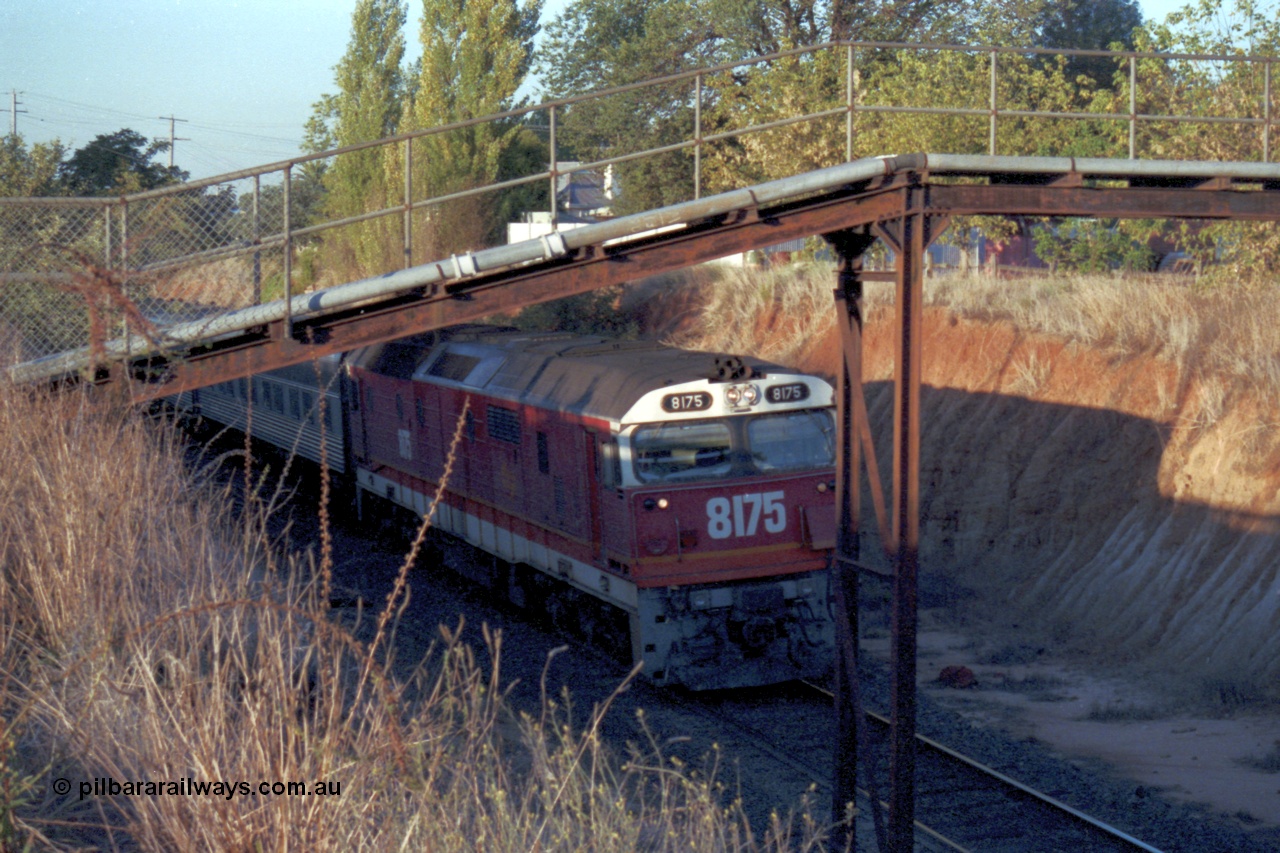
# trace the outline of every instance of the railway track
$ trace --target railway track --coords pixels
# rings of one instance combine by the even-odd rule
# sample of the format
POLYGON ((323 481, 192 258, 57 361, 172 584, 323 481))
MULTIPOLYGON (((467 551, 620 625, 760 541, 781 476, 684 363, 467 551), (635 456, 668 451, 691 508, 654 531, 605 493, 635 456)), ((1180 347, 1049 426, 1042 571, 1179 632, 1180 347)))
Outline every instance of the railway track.
MULTIPOLYGON (((814 816, 825 816, 831 794, 831 750, 836 730, 830 695, 819 686, 793 682, 769 687, 697 694, 681 689, 657 689, 640 681, 620 697, 607 727, 619 744, 636 736, 631 721, 637 708, 652 709, 647 721, 690 762, 698 762, 715 743, 739 776, 738 789, 754 826, 763 826, 772 810, 794 805, 806 790, 814 816)), ((1159 848, 1129 835, 926 738, 920 738, 917 766, 917 850, 1029 851, 1151 851, 1159 848)), ((1266 850, 1242 836, 1207 834, 1200 820, 1194 826, 1171 814, 1174 823, 1147 823, 1140 832, 1172 850, 1266 850)), ((564 656, 576 698, 585 707, 612 691, 626 668, 600 651, 564 656)), ((485 607, 468 624, 528 621, 516 634, 534 634, 508 650, 508 673, 516 672, 527 684, 536 683, 544 656, 538 649, 542 629, 534 626, 541 621, 503 608, 503 616, 485 607), (523 645, 528 645, 530 662, 516 663, 523 645)), ((411 614, 401 633, 423 633, 422 645, 431 641, 435 625, 457 620, 451 613, 411 614)), ((871 827, 869 798, 860 791, 859 850, 877 850, 871 827)), ((871 714, 869 721, 879 757, 877 779, 888 779, 884 764, 886 721, 871 714)), ((377 585, 368 589, 352 580, 367 601, 380 600, 386 592, 377 585)), ((1082 790, 1078 779, 1075 784, 1050 782, 1052 790, 1082 790)), ((347 533, 360 540, 367 532, 355 528, 347 533)), ((1004 766, 1022 762, 995 758, 992 762, 1004 766)), ((420 602, 437 598, 431 594, 415 597, 420 602)), ((394 574, 395 560, 389 558, 387 571, 394 574)), ((953 741, 969 743, 965 735, 956 735, 953 741)), ((355 549, 364 554, 373 542, 355 549)), ((876 702, 874 689, 865 693, 876 702)))
MULTIPOLYGON (((1030 853, 1037 851, 1159 851, 1156 847, 927 737, 917 736, 916 841, 917 850, 942 851, 970 850, 986 853, 1030 853)), ((831 754, 834 726, 830 693, 815 685, 793 685, 714 696, 683 694, 680 698, 715 719, 727 736, 742 742, 812 780, 813 788, 830 797, 831 754)), ((887 718, 869 713, 877 779, 887 779, 887 718)), ((860 830, 860 849, 875 849, 870 829, 870 795, 859 787, 860 830)))

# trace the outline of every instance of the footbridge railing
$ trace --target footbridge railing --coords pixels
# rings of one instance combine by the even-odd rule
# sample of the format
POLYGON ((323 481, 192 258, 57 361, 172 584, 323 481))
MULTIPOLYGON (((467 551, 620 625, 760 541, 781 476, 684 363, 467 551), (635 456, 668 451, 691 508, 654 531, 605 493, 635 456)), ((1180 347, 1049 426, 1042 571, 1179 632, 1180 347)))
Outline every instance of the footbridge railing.
POLYGON ((292 296, 167 328, 163 342, 133 334, 11 367, 8 376, 20 382, 131 379, 128 389, 138 400, 236 377, 334 352, 484 317, 496 311, 581 292, 783 240, 821 234, 837 256, 834 308, 841 342, 837 370, 836 543, 831 562, 836 623, 833 816, 840 822, 855 797, 858 765, 870 757, 860 750, 857 647, 858 575, 862 570, 859 531, 864 478, 891 567, 889 713, 886 850, 914 850, 918 592, 920 540, 924 256, 955 215, 1139 218, 1197 218, 1280 222, 1280 163, 916 154, 899 157, 867 158, 513 244, 481 250, 308 294, 292 296), (889 489, 881 478, 863 390, 863 256, 876 239, 894 249, 894 392, 889 489))
POLYGON ((101 344, 108 339, 194 328, 220 314, 278 302, 289 321, 296 295, 486 247, 483 240, 453 246, 439 237, 439 222, 465 218, 475 205, 542 205, 546 231, 562 230, 562 209, 553 201, 573 173, 622 173, 662 158, 677 164, 678 184, 664 187, 664 200, 677 202, 895 150, 942 150, 985 155, 1075 154, 1083 134, 1062 130, 1087 121, 1090 151, 1122 159, 1219 159, 1272 162, 1278 117, 1274 57, 1053 50, 978 46, 840 42, 708 67, 266 165, 154 191, 109 198, 0 199, 0 359, 7 365, 101 344), (546 168, 478 185, 441 185, 426 169, 432 141, 485 128, 505 132, 521 125, 544 140, 546 168), (683 112, 692 126, 661 144, 619 141, 594 150, 587 161, 567 163, 560 137, 576 113, 658 101, 683 112), (397 175, 359 211, 337 216, 323 197, 326 170, 369 166, 397 175), (1032 68, 1051 69, 1079 59, 1100 62, 1113 78, 1087 98, 1029 83, 1032 68), (802 81, 799 98, 768 97, 778 86, 754 86, 777 72, 802 81), (1192 126, 1214 130, 1212 147, 1192 133, 1173 138, 1161 130, 1192 126), (921 76, 927 67, 945 66, 949 85, 940 88, 921 76))

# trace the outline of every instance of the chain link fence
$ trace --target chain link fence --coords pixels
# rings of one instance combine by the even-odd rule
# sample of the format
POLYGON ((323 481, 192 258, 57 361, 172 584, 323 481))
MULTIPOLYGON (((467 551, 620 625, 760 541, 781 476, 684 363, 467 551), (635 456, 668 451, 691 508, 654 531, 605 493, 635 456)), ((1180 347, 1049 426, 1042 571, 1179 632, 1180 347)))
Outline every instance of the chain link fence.
POLYGON ((946 138, 950 153, 1073 154, 1073 150, 1042 150, 1080 138, 1067 132, 1031 151, 1033 129, 1092 122, 1089 139, 1107 144, 1089 156, 1270 161, 1277 114, 1272 58, 1033 50, 945 45, 838 43, 800 49, 725 66, 701 69, 332 151, 174 187, 114 198, 0 199, 0 358, 6 366, 105 341, 130 331, 158 338, 168 326, 483 246, 456 246, 439 236, 453 226, 462 235, 483 206, 514 213, 542 206, 547 227, 557 228, 564 210, 551 202, 572 171, 619 171, 637 183, 664 183, 660 203, 668 204, 724 189, 946 138), (443 185, 429 177, 453 143, 486 125, 503 134, 518 123, 541 138, 544 169, 482 185, 443 185), (598 160, 567 166, 557 148, 557 126, 598 114, 651 115, 648 102, 679 106, 683 118, 667 130, 600 148, 598 160), (1109 101, 1047 102, 1052 93, 1027 83, 1054 55, 1105 60, 1114 70, 1109 101), (356 209, 325 197, 326 170, 397 173, 356 209), (913 64, 917 71, 947 65, 947 78, 965 90, 947 106, 938 102, 937 86, 905 73, 913 64), (1203 140, 1183 133, 1179 148, 1155 139, 1152 126, 1204 127, 1203 140), (897 71, 867 86, 861 69, 872 60, 897 71), (772 88, 789 74, 796 84, 784 92, 772 88), (1184 84, 1198 79, 1202 94, 1184 84))
POLYGON ((262 189, 260 178, 248 178, 110 199, 0 199, 0 352, 7 363, 26 361, 132 331, 158 338, 166 326, 249 305, 282 295, 284 210, 279 187, 262 189))

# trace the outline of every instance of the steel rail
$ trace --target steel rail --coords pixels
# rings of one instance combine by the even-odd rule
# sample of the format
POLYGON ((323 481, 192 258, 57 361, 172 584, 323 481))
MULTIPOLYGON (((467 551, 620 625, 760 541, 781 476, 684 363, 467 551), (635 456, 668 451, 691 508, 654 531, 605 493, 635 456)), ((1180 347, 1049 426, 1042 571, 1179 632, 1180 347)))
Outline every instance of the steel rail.
MULTIPOLYGON (((969 767, 1076 819, 1093 827, 1146 853, 1163 853, 1163 851, 1048 794, 1032 787, 1012 777, 923 734, 917 732, 915 736, 916 741, 935 751, 969 767)), ((864 711, 865 717, 887 728, 891 724, 888 718, 876 712, 864 711)), ((806 681, 802 684, 817 692, 834 699, 832 692, 816 683, 806 681)))
MULTIPOLYGON (((1147 853, 1164 853, 1160 850, 1115 827, 1100 820, 1052 796, 1024 783, 924 735, 917 733, 916 740, 927 747, 1023 793, 1134 847, 1147 853)), ((888 719, 876 713, 867 711, 866 716, 887 727, 889 723, 888 719)))
MULTIPOLYGON (((657 692, 659 699, 686 708, 693 706, 704 716, 736 728, 752 746, 784 765, 808 777, 818 788, 829 791, 833 784, 818 771, 771 741, 764 732, 699 698, 685 697, 679 700, 663 692, 657 692)), ((913 821, 914 828, 938 844, 957 853, 970 853, 970 849, 917 819, 913 821)), ((862 787, 855 787, 857 794, 870 802, 872 807, 887 810, 890 804, 882 799, 873 800, 871 793, 862 787)), ((823 689, 809 682, 801 682, 821 692, 826 693, 823 689)))

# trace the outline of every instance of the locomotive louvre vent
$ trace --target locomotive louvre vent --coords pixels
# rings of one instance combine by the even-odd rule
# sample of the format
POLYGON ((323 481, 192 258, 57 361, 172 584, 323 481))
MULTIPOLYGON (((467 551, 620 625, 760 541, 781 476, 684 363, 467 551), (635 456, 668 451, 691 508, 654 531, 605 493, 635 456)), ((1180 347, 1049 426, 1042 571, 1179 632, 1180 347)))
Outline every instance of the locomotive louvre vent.
POLYGON ((490 438, 518 445, 521 441, 521 425, 518 413, 513 410, 495 406, 489 406, 487 410, 487 426, 490 438))
POLYGON ((563 520, 568 514, 568 502, 567 495, 562 478, 556 475, 553 479, 555 509, 558 517, 563 520))

